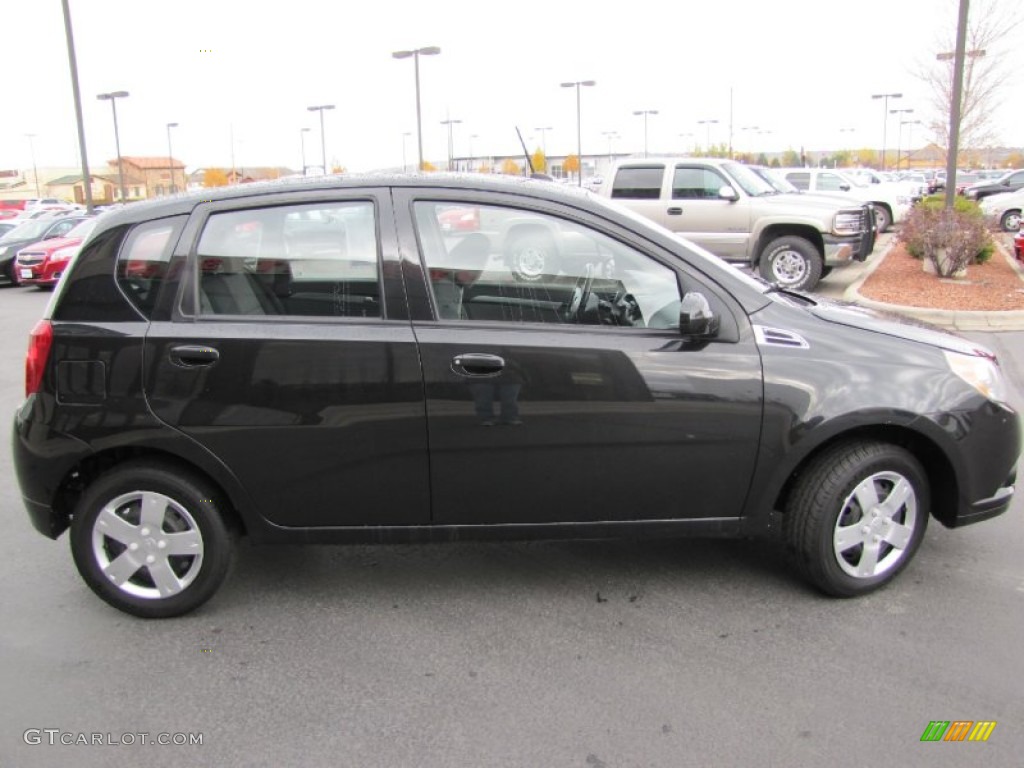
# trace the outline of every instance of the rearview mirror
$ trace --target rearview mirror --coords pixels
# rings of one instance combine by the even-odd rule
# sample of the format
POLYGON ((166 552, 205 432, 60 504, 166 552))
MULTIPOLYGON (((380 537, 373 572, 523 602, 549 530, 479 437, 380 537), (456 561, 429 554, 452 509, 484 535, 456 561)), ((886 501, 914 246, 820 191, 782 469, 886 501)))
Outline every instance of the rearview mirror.
POLYGON ((839 185, 839 188, 841 191, 848 192, 851 188, 849 184, 844 182, 839 185))
POLYGON ((718 192, 718 198, 733 201, 738 200, 738 195, 734 188, 727 185, 721 187, 718 192))
POLYGON ((679 324, 680 334, 685 337, 710 339, 717 336, 719 329, 719 318, 713 312, 707 298, 700 292, 687 292, 683 297, 680 307, 680 319, 679 324))

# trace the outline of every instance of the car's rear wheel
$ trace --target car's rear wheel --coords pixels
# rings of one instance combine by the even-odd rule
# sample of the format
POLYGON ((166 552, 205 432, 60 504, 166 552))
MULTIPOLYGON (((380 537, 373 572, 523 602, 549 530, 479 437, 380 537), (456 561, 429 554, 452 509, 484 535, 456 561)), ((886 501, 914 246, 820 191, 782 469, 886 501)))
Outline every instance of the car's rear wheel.
POLYGON ((827 594, 840 597, 851 597, 865 594, 890 582, 912 559, 924 536, 929 516, 928 484, 922 466, 909 452, 895 445, 872 441, 852 441, 832 448, 812 463, 796 482, 785 511, 785 535, 796 567, 806 579, 827 594))
POLYGON ((784 236, 771 241, 763 251, 759 261, 760 274, 768 281, 784 288, 796 290, 811 290, 820 280, 823 267, 822 260, 815 246, 809 241, 797 236, 784 236))
POLYGON ((1021 211, 1017 210, 1005 211, 1000 220, 1000 225, 1003 230, 1009 232, 1014 232, 1019 230, 1021 225, 1021 211))
POLYGON ((146 618, 162 618, 185 614, 207 601, 226 577, 232 558, 232 540, 218 503, 219 494, 205 480, 162 463, 139 461, 120 466, 99 477, 83 494, 75 508, 71 531, 71 547, 76 566, 88 586, 101 598, 123 612, 146 618))

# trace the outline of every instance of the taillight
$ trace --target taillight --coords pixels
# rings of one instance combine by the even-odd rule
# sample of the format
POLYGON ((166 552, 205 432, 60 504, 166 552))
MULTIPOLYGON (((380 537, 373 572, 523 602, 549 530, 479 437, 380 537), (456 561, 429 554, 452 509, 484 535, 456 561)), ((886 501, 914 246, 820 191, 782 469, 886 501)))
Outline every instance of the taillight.
POLYGON ((40 387, 51 347, 53 338, 53 329, 49 320, 42 319, 35 325, 30 334, 25 369, 25 391, 26 397, 37 392, 40 387))

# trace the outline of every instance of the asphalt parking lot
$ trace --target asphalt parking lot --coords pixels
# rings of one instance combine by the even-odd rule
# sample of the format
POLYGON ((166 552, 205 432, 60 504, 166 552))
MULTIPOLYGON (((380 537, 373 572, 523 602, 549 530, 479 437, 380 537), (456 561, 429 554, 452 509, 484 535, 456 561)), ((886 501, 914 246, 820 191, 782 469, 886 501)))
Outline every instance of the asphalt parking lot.
MULTIPOLYGON (((208 605, 181 619, 148 622, 124 616, 91 595, 74 570, 65 538, 51 543, 30 529, 13 477, 6 440, 0 450, 0 503, 6 527, 0 545, 0 670, 0 766, 289 766, 713 766, 778 765, 1019 766, 1024 749, 1024 609, 1024 501, 1018 496, 1008 514, 982 525, 951 532, 932 522, 916 560, 894 585, 863 599, 844 601, 822 598, 788 570, 779 550, 760 543, 711 541, 504 543, 370 547, 258 548, 242 545, 234 574, 208 605), (988 743, 921 743, 923 731, 932 720, 996 721, 988 743), (59 744, 61 736, 143 734, 202 734, 202 745, 105 745, 59 744), (28 729, 40 730, 40 744, 25 743, 28 729), (49 745, 45 729, 56 730, 58 743, 49 745)), ((0 406, 8 419, 21 399, 26 334, 45 307, 47 295, 26 288, 1 289, 0 406)), ((1024 406, 1024 333, 971 335, 997 349, 1013 388, 1013 403, 1024 406)))

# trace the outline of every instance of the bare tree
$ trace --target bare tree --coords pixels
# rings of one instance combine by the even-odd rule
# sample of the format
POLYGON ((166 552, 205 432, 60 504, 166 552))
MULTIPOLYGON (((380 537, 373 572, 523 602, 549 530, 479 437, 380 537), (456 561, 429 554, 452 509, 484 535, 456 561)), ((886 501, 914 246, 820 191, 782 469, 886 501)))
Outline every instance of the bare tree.
MULTIPOLYGON (((1005 53, 1021 21, 1020 14, 1016 12, 1016 0, 972 0, 968 20, 961 106, 960 147, 976 149, 994 144, 998 139, 993 126, 992 117, 999 93, 1005 86, 1015 81, 1007 70, 1005 53)), ((918 76, 929 88, 929 104, 934 112, 927 123, 932 130, 937 144, 944 148, 949 146, 949 116, 951 111, 954 71, 953 51, 955 47, 956 27, 955 3, 949 3, 951 26, 934 44, 935 57, 919 67, 918 76)))

